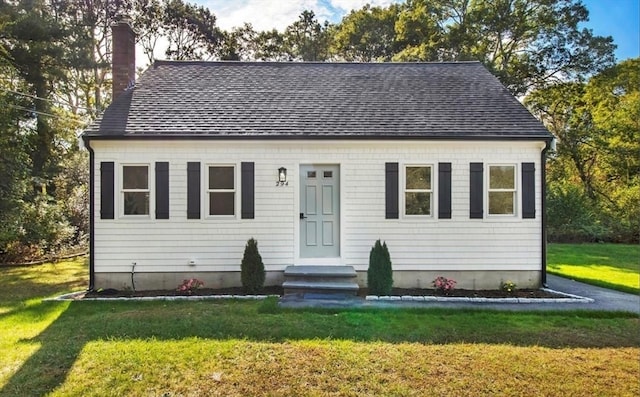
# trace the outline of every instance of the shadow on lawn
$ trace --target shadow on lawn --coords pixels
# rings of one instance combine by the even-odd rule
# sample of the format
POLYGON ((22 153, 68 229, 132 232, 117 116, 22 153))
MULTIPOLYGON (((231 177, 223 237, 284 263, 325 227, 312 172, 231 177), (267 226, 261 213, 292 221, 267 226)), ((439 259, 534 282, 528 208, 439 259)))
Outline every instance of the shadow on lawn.
MULTIPOLYGON (((11 316, 32 313, 36 316, 42 309, 38 303, 39 299, 48 297, 57 293, 61 290, 72 291, 76 291, 86 287, 86 283, 82 284, 76 281, 72 281, 55 284, 42 283, 35 280, 24 280, 17 278, 15 283, 20 283, 20 291, 26 291, 23 293, 18 292, 12 295, 5 292, 0 292, 0 305, 4 309, 0 313, 0 321, 11 316), (38 297, 32 294, 33 291, 38 291, 38 297)), ((3 290, 11 292, 17 289, 7 283, 3 283, 3 290)))
MULTIPOLYGON (((74 302, 37 337, 19 342, 40 344, 40 348, 28 358, 0 391, 0 396, 45 395, 63 384, 69 372, 87 343, 99 340, 179 340, 193 337, 218 340, 241 339, 250 341, 275 342, 309 339, 334 340, 347 339, 361 342, 416 343, 438 344, 461 343, 511 344, 515 346, 540 346, 552 348, 603 347, 639 347, 640 338, 632 335, 613 335, 597 326, 597 337, 577 337, 575 331, 563 324, 568 318, 583 317, 586 323, 598 319, 623 319, 632 323, 637 330, 638 319, 620 314, 574 313, 530 313, 518 315, 485 311, 416 310, 373 311, 369 310, 333 311, 288 311, 275 308, 272 300, 260 303, 252 302, 74 302), (482 323, 482 331, 474 333, 474 322, 482 323), (552 325, 546 328, 538 328, 536 324, 542 322, 552 325)), ((35 315, 49 312, 61 304, 56 302, 44 302, 31 309, 35 315)))
POLYGON ((0 321, 4 318, 22 310, 25 308, 25 301, 38 299, 60 293, 60 291, 75 291, 84 289, 87 285, 87 277, 86 270, 81 268, 74 272, 64 272, 64 279, 46 282, 41 280, 50 280, 52 274, 56 274, 58 270, 54 264, 46 268, 42 266, 38 266, 38 271, 34 271, 35 266, 7 267, 0 267, 0 278, 2 281, 2 289, 0 289, 0 306, 5 307, 0 316, 0 321))

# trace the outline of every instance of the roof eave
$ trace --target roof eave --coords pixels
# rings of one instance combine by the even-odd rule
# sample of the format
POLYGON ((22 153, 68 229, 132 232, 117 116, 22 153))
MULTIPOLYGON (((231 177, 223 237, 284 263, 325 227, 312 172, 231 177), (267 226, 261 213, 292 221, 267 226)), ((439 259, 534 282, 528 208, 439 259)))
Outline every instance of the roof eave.
POLYGON ((550 134, 542 134, 538 133, 514 135, 482 134, 467 135, 463 133, 454 135, 419 135, 405 134, 383 135, 341 134, 326 134, 320 135, 298 134, 224 134, 151 134, 134 134, 118 135, 85 133, 82 140, 103 140, 107 141, 120 140, 192 140, 224 140, 228 141, 239 140, 249 140, 254 141, 265 140, 269 141, 304 140, 405 140, 464 141, 541 141, 550 142, 554 137, 550 134))

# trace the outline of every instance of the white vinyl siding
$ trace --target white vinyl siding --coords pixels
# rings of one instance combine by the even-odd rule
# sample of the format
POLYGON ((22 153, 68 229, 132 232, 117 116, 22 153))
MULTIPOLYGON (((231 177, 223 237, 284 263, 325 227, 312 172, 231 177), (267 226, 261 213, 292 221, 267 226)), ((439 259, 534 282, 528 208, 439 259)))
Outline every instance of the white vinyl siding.
MULTIPOLYGON (((149 164, 159 161, 169 161, 170 219, 159 221, 149 218, 100 219, 100 167, 95 170, 95 272, 131 272, 131 262, 137 262, 136 272, 239 271, 244 248, 249 238, 256 238, 267 271, 283 270, 287 265, 299 263, 299 164, 340 164, 341 262, 366 272, 370 249, 378 238, 385 241, 389 247, 394 270, 493 270, 498 271, 539 270, 541 261, 541 217, 524 221, 515 216, 499 216, 476 220, 469 220, 469 163, 506 164, 535 163, 535 184, 540 187, 540 152, 545 144, 538 142, 352 141, 175 141, 92 141, 96 163, 113 160, 117 167, 137 161, 149 164), (239 164, 243 161, 255 162, 255 219, 242 219, 238 217, 204 216, 200 219, 187 219, 187 162, 199 162, 204 165, 235 164, 236 190, 235 213, 239 214, 239 164), (406 216, 399 219, 385 219, 385 161, 409 165, 431 164, 432 180, 431 214, 438 214, 436 163, 451 162, 451 219, 441 220, 434 217, 406 216), (287 169, 288 186, 275 186, 274 179, 280 166, 287 169), (195 260, 196 266, 189 266, 189 260, 195 260)), ((541 213, 541 189, 536 189, 536 212, 541 213)), ((517 212, 521 192, 516 191, 515 207, 517 212)), ((206 188, 208 177, 203 175, 202 182, 206 188)), ((202 200, 209 202, 204 190, 202 200)), ((426 285, 432 280, 423 280, 426 285)))

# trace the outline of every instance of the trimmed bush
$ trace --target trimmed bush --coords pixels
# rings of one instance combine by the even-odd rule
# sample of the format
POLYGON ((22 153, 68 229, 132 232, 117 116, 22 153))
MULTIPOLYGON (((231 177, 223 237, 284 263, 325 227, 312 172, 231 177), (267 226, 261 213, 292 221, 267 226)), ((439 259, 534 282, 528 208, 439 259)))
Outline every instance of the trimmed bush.
POLYGON ((387 247, 386 242, 381 244, 380 240, 377 240, 370 253, 369 266, 367 274, 367 278, 369 293, 373 295, 390 295, 393 284, 393 278, 392 265, 389 252, 387 247))
POLYGON ((260 292, 264 286, 265 278, 265 271, 263 262, 258 250, 257 241, 252 238, 247 241, 241 265, 241 279, 242 285, 246 293, 253 294, 260 292))

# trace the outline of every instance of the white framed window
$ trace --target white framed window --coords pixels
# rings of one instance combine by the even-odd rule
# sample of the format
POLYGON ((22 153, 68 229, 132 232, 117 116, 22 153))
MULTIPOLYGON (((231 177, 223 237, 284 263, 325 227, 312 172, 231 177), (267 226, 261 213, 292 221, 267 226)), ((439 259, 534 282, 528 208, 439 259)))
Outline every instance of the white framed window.
POLYGON ((235 216, 236 210, 236 169, 235 165, 209 165, 207 175, 208 214, 211 216, 235 216))
POLYGON ((138 216, 142 215, 147 216, 150 214, 150 199, 149 176, 149 165, 135 164, 122 166, 122 185, 121 194, 122 214, 125 216, 138 216))
POLYGON ((408 216, 431 216, 433 212, 433 167, 430 165, 405 165, 404 204, 404 214, 408 216))
POLYGON ((517 184, 516 177, 516 165, 489 165, 488 180, 488 193, 487 203, 489 215, 516 215, 516 188, 517 184))

